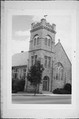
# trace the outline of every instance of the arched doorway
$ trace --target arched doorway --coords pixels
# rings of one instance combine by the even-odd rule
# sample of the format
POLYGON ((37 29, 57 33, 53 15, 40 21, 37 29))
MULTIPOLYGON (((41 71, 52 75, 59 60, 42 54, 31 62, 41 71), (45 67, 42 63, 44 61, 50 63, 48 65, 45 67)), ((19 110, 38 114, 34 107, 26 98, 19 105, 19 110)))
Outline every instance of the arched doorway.
POLYGON ((49 91, 49 77, 47 76, 46 75, 43 79, 43 91, 49 91))

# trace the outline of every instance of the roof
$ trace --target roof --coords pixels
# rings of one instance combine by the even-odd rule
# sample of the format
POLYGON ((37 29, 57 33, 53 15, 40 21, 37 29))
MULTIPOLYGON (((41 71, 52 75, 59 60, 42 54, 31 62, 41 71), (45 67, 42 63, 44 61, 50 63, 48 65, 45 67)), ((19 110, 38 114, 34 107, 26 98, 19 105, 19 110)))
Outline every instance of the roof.
POLYGON ((59 48, 59 44, 60 46, 64 52, 65 54, 65 55, 70 63, 71 65, 71 62, 69 58, 62 45, 59 39, 59 41, 55 46, 55 50, 56 50, 58 46, 59 48))
POLYGON ((28 63, 28 52, 23 52, 15 54, 12 56, 12 66, 21 66, 29 64, 28 63))

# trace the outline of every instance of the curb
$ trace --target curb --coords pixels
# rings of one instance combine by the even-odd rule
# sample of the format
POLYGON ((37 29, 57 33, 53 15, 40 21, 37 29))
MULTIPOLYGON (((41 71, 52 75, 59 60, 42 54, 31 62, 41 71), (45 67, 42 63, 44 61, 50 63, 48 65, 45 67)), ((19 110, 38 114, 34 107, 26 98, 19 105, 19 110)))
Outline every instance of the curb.
MULTIPOLYGON (((51 94, 36 94, 36 96, 72 96, 69 94, 64 95, 62 94, 63 95, 51 94)), ((34 94, 12 94, 12 96, 34 96, 34 94)))

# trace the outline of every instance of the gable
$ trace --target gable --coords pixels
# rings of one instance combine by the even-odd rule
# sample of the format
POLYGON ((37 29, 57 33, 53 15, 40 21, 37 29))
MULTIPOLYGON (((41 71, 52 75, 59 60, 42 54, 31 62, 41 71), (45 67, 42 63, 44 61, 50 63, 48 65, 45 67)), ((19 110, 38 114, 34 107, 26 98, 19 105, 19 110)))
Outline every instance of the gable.
POLYGON ((66 67, 71 67, 71 63, 63 47, 59 41, 55 46, 55 62, 60 62, 66 67))

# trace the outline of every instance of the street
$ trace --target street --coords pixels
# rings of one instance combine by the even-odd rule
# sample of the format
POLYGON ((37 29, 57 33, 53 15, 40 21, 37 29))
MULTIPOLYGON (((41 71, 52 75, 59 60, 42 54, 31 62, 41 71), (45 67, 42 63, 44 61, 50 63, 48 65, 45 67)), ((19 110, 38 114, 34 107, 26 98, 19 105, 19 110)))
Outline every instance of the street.
POLYGON ((31 95, 12 95, 12 103, 17 104, 71 104, 71 95, 51 95, 53 96, 49 95, 35 95, 37 96, 31 95))

